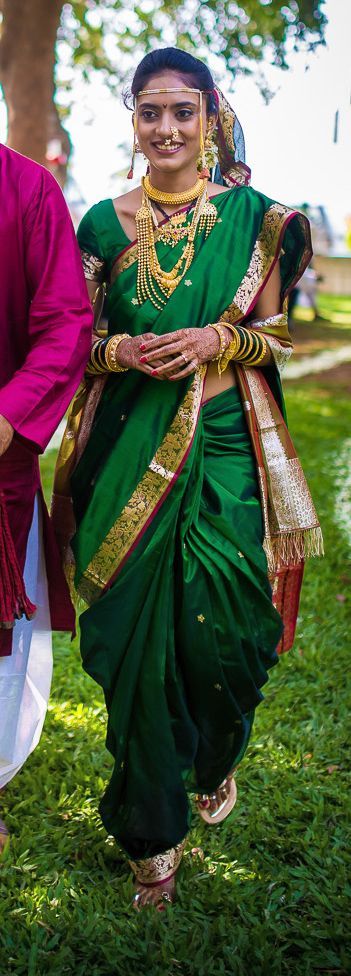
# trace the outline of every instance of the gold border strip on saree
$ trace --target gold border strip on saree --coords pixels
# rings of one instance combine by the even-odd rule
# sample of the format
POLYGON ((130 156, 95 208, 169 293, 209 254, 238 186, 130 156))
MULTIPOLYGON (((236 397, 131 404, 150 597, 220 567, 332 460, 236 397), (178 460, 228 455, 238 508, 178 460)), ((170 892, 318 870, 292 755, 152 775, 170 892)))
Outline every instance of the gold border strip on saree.
POLYGON ((173 876, 181 863, 186 841, 185 839, 174 847, 162 853, 150 858, 146 858, 138 861, 129 860, 129 864, 134 874, 137 881, 142 884, 150 885, 162 882, 173 876))
MULTIPOLYGON (((281 204, 275 202, 266 212, 263 219, 261 229, 254 246, 250 262, 246 273, 235 294, 231 303, 221 316, 221 320, 235 324, 249 313, 255 305, 280 254, 282 238, 288 225, 293 218, 299 217, 299 213, 288 208, 281 204)), ((300 261, 298 276, 304 271, 312 253, 307 241, 300 261)))
POLYGON ((179 475, 191 447, 197 424, 201 403, 206 367, 200 367, 196 372, 193 380, 161 444, 128 502, 115 522, 84 572, 77 586, 77 593, 89 604, 93 603, 113 580, 145 531, 179 475))
POLYGON ((265 532, 264 544, 270 573, 275 572, 283 565, 295 565, 310 556, 323 554, 323 540, 317 516, 306 480, 300 462, 295 453, 293 445, 285 424, 268 385, 259 371, 251 368, 238 369, 239 375, 243 378, 244 407, 248 411, 253 410, 260 442, 260 451, 255 444, 255 426, 252 427, 253 445, 257 463, 265 532))

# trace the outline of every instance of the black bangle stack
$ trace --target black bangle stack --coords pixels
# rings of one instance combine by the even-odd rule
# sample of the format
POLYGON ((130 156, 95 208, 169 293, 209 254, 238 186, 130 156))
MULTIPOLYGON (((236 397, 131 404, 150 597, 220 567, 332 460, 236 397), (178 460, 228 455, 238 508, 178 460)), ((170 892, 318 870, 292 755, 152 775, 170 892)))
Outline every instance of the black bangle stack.
POLYGON ((260 364, 265 357, 267 352, 267 342, 265 337, 252 330, 246 329, 239 326, 230 326, 233 338, 224 353, 220 355, 218 368, 220 374, 226 369, 230 361, 234 361, 249 366, 255 366, 260 364))
POLYGON ((89 375, 94 375, 106 372, 110 369, 106 361, 105 354, 107 344, 109 340, 109 336, 108 338, 97 340, 94 344, 91 351, 90 359, 86 368, 86 372, 89 375))

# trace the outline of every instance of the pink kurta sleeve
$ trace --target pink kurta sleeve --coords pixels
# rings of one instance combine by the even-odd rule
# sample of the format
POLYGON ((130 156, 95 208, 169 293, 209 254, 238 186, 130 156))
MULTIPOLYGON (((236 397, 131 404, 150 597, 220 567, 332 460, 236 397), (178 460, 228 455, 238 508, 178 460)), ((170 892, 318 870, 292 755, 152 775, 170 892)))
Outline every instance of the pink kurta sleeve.
POLYGON ((23 248, 26 274, 31 300, 27 322, 22 325, 26 335, 26 354, 22 364, 7 383, 0 389, 0 414, 4 415, 18 434, 40 452, 44 450, 66 409, 81 379, 91 349, 92 313, 82 269, 80 255, 69 213, 59 186, 48 172, 41 170, 35 191, 23 210, 23 248))

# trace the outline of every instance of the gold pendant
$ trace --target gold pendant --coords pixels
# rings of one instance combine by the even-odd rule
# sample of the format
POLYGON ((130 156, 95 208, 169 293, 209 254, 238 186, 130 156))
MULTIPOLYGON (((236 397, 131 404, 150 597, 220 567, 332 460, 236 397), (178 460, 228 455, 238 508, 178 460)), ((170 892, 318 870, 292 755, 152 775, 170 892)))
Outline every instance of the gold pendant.
POLYGON ((170 216, 170 222, 173 227, 179 227, 179 225, 182 225, 186 223, 187 215, 186 211, 182 213, 176 213, 170 216))

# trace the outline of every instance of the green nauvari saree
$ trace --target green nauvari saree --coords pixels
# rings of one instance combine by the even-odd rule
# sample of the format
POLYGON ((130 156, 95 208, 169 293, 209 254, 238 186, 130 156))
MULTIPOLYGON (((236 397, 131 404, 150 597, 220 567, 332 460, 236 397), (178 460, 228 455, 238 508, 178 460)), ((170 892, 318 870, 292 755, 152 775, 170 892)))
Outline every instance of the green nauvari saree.
MULTIPOLYGON (((277 652, 291 643, 304 555, 320 548, 318 522, 284 423, 281 389, 276 365, 264 370, 236 368, 237 386, 202 404, 205 370, 201 367, 189 381, 161 384, 136 371, 111 376, 105 383, 86 445, 70 481, 76 527, 72 542, 75 564, 75 588, 88 606, 81 616, 81 649, 85 669, 103 687, 108 711, 107 745, 114 758, 113 774, 100 807, 106 829, 114 835, 132 858, 148 857, 173 847, 186 835, 189 825, 188 791, 213 791, 245 753, 254 715, 269 668, 277 662, 277 652)), ((136 302, 136 244, 128 242, 109 199, 92 208, 83 220, 78 234, 88 277, 108 281, 107 310, 109 332, 162 334, 184 327, 203 327, 222 318, 250 326, 255 303, 277 259, 281 260, 282 300, 311 257, 306 219, 249 188, 239 186, 214 198, 219 218, 208 239, 199 234, 192 266, 161 313, 148 302, 140 307, 136 302)), ((254 325, 267 336, 277 365, 291 350, 284 313, 254 325)), ((164 268, 173 267, 179 253, 160 242, 156 245, 164 268)), ((59 490, 73 446, 68 437, 61 453, 58 475, 59 490)))

